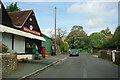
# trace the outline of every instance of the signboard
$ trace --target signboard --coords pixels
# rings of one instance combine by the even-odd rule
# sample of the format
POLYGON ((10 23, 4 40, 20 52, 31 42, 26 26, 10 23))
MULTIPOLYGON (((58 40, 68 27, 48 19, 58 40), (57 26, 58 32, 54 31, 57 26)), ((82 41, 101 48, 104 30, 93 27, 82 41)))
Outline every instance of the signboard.
POLYGON ((40 33, 36 31, 32 30, 28 29, 30 28, 24 27, 23 26, 23 30, 30 33, 40 36, 40 33))

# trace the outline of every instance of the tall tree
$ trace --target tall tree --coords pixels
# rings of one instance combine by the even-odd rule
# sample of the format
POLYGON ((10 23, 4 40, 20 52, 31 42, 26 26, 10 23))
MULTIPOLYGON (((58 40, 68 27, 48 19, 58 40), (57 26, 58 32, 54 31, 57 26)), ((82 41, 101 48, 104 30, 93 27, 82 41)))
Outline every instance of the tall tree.
POLYGON ((81 26, 73 26, 71 30, 71 32, 74 31, 82 31, 83 29, 83 27, 81 26))
POLYGON ((103 33, 107 36, 112 36, 111 32, 108 26, 106 29, 101 31, 103 33))
POLYGON ((120 50, 120 26, 118 26, 115 31, 113 37, 110 39, 105 41, 102 47, 108 49, 115 49, 120 50))
POLYGON ((8 12, 12 12, 21 11, 21 9, 17 6, 17 2, 13 3, 11 3, 8 7, 7 5, 6 11, 8 12))
POLYGON ((118 26, 115 31, 113 36, 114 42, 115 43, 118 50, 120 50, 120 26, 118 26))
POLYGON ((87 35, 84 31, 82 26, 73 26, 70 33, 68 35, 65 40, 67 41, 70 46, 70 48, 75 48, 79 49, 80 48, 84 48, 86 45, 87 35))
MULTIPOLYGON (((65 29, 63 31, 63 29, 58 27, 57 29, 56 40, 56 44, 60 46, 60 48, 63 48, 64 43, 64 39, 66 35, 66 33, 67 33, 65 29)), ((52 37, 53 40, 55 40, 54 37, 55 34, 51 33, 52 37)), ((60 49, 63 50, 65 49, 60 49)), ((53 42, 54 42, 55 41, 53 41, 53 42)))
POLYGON ((61 48, 61 51, 67 52, 68 50, 68 44, 65 40, 63 43, 64 43, 61 48))
POLYGON ((102 46, 102 45, 106 39, 106 38, 105 34, 97 32, 94 33, 92 33, 89 37, 90 42, 89 46, 90 44, 90 48, 101 48, 102 46))

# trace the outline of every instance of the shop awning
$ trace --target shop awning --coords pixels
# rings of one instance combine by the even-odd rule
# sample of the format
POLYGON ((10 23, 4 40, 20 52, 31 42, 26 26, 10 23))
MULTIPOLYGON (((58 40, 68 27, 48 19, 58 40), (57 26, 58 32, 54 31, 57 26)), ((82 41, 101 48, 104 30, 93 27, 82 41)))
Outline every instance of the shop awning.
POLYGON ((46 41, 43 37, 34 35, 33 34, 22 31, 12 28, 2 25, 0 25, 0 32, 4 32, 13 34, 25 37, 33 39, 41 40, 42 41, 46 41))

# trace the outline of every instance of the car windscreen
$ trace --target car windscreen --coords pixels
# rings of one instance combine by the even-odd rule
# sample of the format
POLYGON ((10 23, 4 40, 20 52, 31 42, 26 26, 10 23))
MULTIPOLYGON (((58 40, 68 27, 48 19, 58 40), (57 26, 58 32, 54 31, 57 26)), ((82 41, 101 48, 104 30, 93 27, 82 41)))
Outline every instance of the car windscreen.
POLYGON ((79 50, 75 49, 72 49, 71 52, 77 52, 79 50))

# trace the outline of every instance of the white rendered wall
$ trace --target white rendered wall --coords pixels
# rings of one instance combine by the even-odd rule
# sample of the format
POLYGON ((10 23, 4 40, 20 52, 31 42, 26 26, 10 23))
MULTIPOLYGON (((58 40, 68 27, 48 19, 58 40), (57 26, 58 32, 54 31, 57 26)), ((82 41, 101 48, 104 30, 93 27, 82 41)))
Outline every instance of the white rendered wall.
POLYGON ((2 32, 0 32, 0 43, 2 40, 2 32))
POLYGON ((28 59, 32 59, 32 55, 17 55, 17 59, 28 58, 28 59))
POLYGON ((25 53, 25 38, 20 36, 15 35, 14 38, 14 50, 18 51, 16 52, 19 53, 25 53))
POLYGON ((4 33, 2 33, 2 39, 3 37, 2 41, 11 51, 12 49, 12 34, 4 33))

